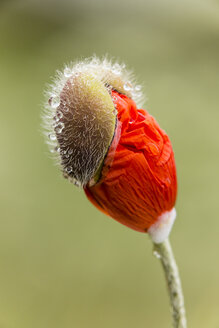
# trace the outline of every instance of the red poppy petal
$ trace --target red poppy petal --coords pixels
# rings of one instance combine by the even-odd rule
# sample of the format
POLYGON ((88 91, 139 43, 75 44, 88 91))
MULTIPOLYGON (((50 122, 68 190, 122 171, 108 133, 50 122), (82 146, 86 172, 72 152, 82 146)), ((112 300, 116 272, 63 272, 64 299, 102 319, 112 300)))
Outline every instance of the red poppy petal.
MULTIPOLYGON (((106 166, 107 158, 102 172, 102 177, 98 183, 92 187, 86 186, 85 192, 94 205, 121 223, 137 231, 146 232, 150 226, 154 224, 158 218, 163 213, 171 210, 175 205, 177 186, 176 171, 173 150, 169 139, 167 135, 159 126, 155 119, 144 110, 136 108, 134 101, 125 96, 113 91, 112 94, 118 113, 118 118, 121 129, 121 135, 116 150, 113 154, 113 158, 110 167, 106 166)), ((107 156, 112 157, 112 150, 110 149, 107 156)))

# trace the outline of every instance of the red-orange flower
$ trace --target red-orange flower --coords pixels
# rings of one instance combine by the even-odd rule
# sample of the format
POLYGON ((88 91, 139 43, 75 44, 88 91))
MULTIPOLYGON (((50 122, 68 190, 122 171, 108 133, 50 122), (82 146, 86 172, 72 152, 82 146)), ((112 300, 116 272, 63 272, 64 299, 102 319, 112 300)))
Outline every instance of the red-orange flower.
POLYGON ((54 84, 48 94, 48 100, 44 120, 51 151, 56 154, 65 178, 77 185, 83 187, 87 196, 93 204, 105 213, 121 223, 135 230, 142 232, 149 232, 154 242, 162 242, 169 234, 176 215, 174 207, 176 198, 177 186, 176 171, 173 150, 168 136, 159 126, 153 117, 143 109, 138 109, 141 105, 142 96, 139 85, 135 84, 125 66, 110 62, 105 57, 102 61, 94 57, 65 68, 63 73, 59 72, 54 84))
POLYGON ((162 218, 166 218, 165 213, 171 213, 175 220, 175 212, 172 213, 176 200, 177 186, 176 170, 173 151, 168 135, 159 126, 153 117, 144 109, 137 109, 135 102, 128 97, 115 91, 112 91, 112 98, 118 113, 117 120, 117 127, 114 138, 118 142, 115 150, 115 144, 112 144, 105 159, 104 164, 99 182, 92 186, 87 185, 84 190, 89 200, 99 209, 121 223, 135 230, 142 232, 146 232, 162 218))

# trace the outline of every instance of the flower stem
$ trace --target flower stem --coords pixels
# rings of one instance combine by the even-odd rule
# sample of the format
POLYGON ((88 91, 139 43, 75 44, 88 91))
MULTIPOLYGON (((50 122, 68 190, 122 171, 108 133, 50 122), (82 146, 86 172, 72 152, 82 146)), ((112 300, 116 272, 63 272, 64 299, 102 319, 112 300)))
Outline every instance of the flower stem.
POLYGON ((172 250, 168 237, 164 242, 158 244, 154 242, 154 255, 161 260, 161 263, 163 267, 167 283, 167 284, 172 312, 173 326, 175 328, 187 328, 185 309, 184 304, 184 300, 182 288, 178 270, 172 250))

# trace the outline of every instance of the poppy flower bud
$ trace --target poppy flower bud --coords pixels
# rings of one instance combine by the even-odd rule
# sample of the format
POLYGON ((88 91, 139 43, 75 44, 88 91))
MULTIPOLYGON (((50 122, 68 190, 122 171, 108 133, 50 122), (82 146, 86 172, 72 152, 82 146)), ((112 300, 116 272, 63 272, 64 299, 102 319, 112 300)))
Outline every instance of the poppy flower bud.
POLYGON ((75 65, 65 70, 63 74, 59 74, 59 78, 49 95, 49 105, 48 112, 55 108, 52 115, 54 117, 53 130, 49 135, 51 140, 56 141, 55 150, 59 152, 60 161, 65 177, 77 184, 82 185, 89 200, 100 210, 126 226, 141 232, 148 232, 156 244, 165 240, 168 236, 176 216, 175 205, 177 189, 176 169, 172 147, 168 136, 159 126, 153 117, 145 109, 140 109, 142 97, 141 87, 133 82, 130 75, 125 69, 124 65, 114 64, 106 60, 101 61, 96 58, 92 59, 75 65))

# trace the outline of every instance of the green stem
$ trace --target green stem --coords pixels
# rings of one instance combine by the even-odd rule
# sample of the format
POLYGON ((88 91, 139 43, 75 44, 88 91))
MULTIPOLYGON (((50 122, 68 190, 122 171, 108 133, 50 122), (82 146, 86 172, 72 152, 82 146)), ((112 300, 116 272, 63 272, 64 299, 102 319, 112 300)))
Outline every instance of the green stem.
POLYGON ((167 283, 168 290, 169 294, 172 311, 173 325, 174 328, 187 328, 184 303, 184 299, 178 269, 175 260, 170 243, 168 239, 163 242, 158 244, 154 242, 154 255, 161 260, 161 263, 163 267, 167 283))

